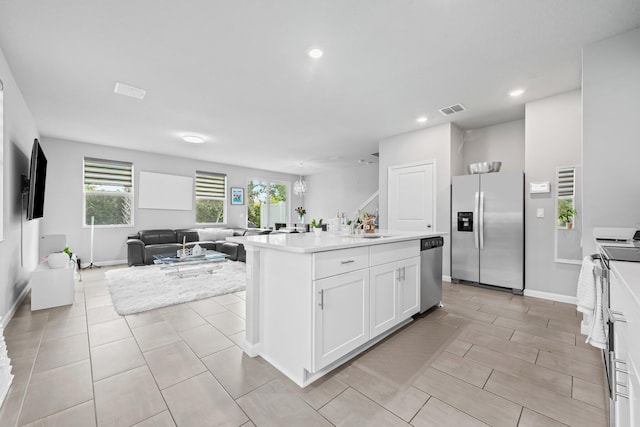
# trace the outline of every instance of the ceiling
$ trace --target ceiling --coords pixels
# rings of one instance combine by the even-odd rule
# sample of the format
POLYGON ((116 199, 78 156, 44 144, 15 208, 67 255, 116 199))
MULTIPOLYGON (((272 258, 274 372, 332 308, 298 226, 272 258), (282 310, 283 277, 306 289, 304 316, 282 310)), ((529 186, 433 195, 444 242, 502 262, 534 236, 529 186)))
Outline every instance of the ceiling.
POLYGON ((312 174, 374 158, 380 139, 453 120, 465 130, 522 118, 526 102, 581 87, 581 47, 640 26, 640 1, 636 0, 242 0, 138 0, 134 1, 38 0, 3 0, 0 4, 0 44, 42 136, 73 140, 292 173, 312 174), (147 90, 143 101, 114 94, 116 81, 147 90), (444 118, 437 109, 461 102, 468 110, 444 118), (206 142, 198 145, 181 141, 182 134, 204 135, 206 142), (325 56, 315 60, 306 55, 310 47, 322 48, 325 56), (526 89, 518 99, 507 96, 516 87, 526 89), (423 114, 429 118, 425 124, 415 122, 423 114))

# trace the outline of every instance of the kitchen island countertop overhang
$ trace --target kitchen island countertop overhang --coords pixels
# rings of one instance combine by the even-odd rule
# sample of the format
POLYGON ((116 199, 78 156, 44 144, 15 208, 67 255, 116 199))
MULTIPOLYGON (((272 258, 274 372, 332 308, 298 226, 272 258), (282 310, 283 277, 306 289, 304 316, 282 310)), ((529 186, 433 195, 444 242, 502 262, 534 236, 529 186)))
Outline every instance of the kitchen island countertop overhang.
POLYGON ((381 231, 374 233, 348 234, 336 234, 325 232, 318 236, 313 233, 289 233, 228 237, 226 240, 251 246, 274 249, 297 253, 310 253, 364 246, 414 240, 431 237, 446 236, 447 232, 425 232, 397 231, 391 232, 381 231))
POLYGON ((420 239, 447 235, 442 232, 382 232, 354 235, 335 235, 327 231, 318 236, 313 233, 287 233, 228 238, 244 245, 247 253, 246 320, 244 351, 251 357, 259 355, 302 387, 309 384, 413 320, 412 315, 419 311, 420 299, 420 239))

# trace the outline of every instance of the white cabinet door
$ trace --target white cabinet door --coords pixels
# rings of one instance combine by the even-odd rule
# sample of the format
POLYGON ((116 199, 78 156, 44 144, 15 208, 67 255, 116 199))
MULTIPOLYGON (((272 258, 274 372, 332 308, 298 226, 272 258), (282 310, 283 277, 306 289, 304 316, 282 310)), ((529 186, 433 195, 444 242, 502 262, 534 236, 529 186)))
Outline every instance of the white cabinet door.
POLYGON ((376 266, 370 268, 370 282, 371 302, 370 313, 371 323, 370 327, 372 338, 378 335, 392 327, 397 323, 398 313, 398 300, 397 281, 399 273, 398 262, 376 266))
POLYGON ((419 257, 404 260, 381 265, 370 268, 371 296, 371 338, 375 337, 410 317, 419 311, 420 295, 419 281, 420 276, 419 265, 419 257))
POLYGON ((399 282, 399 291, 398 300, 399 304, 398 315, 398 322, 407 319, 418 312, 420 307, 420 281, 419 258, 420 257, 406 260, 401 263, 401 279, 399 282))
POLYGON ((630 402, 630 417, 629 426, 635 426, 640 425, 640 372, 634 360, 630 358, 629 365, 629 383, 628 387, 630 402))
POLYGON ((631 296, 627 294, 626 290, 613 274, 610 277, 610 305, 613 316, 614 346, 612 366, 613 371, 613 393, 615 393, 615 427, 622 427, 631 426, 630 385, 630 379, 629 370, 631 363, 628 350, 630 337, 628 333, 628 328, 627 317, 630 311, 628 303, 631 296))
POLYGON ((352 272, 314 281, 314 295, 313 356, 312 367, 315 372, 340 358, 369 340, 369 306, 370 302, 369 283, 369 273, 368 268, 352 272))

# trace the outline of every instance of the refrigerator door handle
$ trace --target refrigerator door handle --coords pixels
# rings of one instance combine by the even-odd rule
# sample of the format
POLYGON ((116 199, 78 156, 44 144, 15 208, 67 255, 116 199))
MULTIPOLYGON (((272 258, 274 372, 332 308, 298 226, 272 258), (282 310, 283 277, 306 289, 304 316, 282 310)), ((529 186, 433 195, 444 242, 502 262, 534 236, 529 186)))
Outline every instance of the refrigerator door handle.
POLYGON ((474 217, 477 223, 475 227, 473 227, 474 231, 474 243, 475 249, 479 249, 479 238, 478 229, 480 225, 478 214, 479 198, 479 192, 475 192, 474 216, 474 217))
POLYGON ((480 192, 479 215, 479 243, 480 249, 484 249, 484 192, 480 192))

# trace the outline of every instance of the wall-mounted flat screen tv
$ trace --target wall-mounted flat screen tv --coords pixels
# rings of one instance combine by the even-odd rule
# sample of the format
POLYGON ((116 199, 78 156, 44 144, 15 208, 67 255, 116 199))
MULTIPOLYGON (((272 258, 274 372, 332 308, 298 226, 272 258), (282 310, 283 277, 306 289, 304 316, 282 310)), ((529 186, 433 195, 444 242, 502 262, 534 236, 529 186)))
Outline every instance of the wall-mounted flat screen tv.
POLYGON ((35 139, 33 145, 31 156, 29 179, 29 186, 27 212, 27 219, 31 220, 35 218, 43 218, 43 214, 45 195, 46 172, 47 166, 47 160, 37 139, 35 139))

